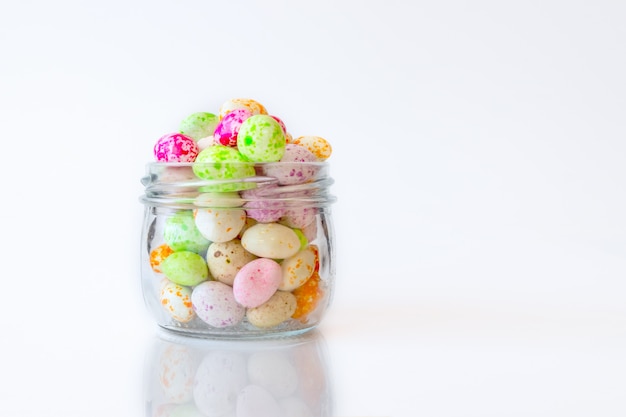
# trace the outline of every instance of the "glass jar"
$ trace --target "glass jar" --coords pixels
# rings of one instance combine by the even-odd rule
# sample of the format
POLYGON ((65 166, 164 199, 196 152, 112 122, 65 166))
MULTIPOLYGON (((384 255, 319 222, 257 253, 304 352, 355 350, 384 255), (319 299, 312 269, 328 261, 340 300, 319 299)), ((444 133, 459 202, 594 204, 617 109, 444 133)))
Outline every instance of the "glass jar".
POLYGON ((148 309, 162 328, 192 336, 204 337, 251 338, 292 335, 308 331, 320 323, 331 301, 335 271, 335 249, 330 207, 336 198, 328 192, 333 182, 327 162, 221 163, 171 163, 155 162, 147 165, 146 175, 142 180, 145 192, 141 199, 145 207, 141 246, 141 279, 143 296, 148 309))
POLYGON ((144 393, 146 417, 171 416, 308 416, 329 417, 333 415, 332 381, 330 376, 326 345, 319 332, 315 330, 296 337, 260 340, 201 340, 160 332, 150 347, 144 367, 144 393))

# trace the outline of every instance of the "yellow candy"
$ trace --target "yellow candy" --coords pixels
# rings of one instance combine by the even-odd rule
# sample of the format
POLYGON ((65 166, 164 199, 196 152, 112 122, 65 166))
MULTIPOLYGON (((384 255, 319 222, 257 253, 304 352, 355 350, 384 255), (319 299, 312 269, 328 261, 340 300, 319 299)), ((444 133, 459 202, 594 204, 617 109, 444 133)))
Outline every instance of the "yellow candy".
POLYGON ((268 114, 266 109, 262 104, 255 100, 247 98, 235 98, 227 101, 222 104, 219 110, 219 116, 221 120, 228 112, 237 109, 246 109, 252 112, 253 115, 262 114, 268 114))
POLYGON ((302 286, 292 291, 292 293, 296 298, 296 302, 297 304, 296 309, 291 318, 297 319, 306 324, 308 314, 315 310, 324 293, 320 286, 320 279, 319 275, 316 271, 302 286))
POLYGON ((321 137, 317 136, 298 136, 300 137, 290 139, 287 143, 296 144, 302 146, 309 150, 319 161, 323 161, 329 158, 332 152, 332 148, 329 142, 325 139, 321 137))
POLYGON ((161 273, 161 265, 162 261, 174 252, 170 246, 166 244, 162 244, 154 249, 150 252, 150 265, 154 272, 161 273))

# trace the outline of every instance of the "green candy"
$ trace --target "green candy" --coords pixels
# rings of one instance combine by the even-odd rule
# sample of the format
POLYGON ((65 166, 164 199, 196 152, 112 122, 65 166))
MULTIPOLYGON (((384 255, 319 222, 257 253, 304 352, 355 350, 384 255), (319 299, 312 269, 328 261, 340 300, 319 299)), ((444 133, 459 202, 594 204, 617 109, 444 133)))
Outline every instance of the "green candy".
POLYGON ((275 119, 268 115, 253 115, 245 120, 240 127, 237 138, 237 146, 239 151, 246 159, 256 162, 276 162, 280 160, 285 152, 286 140, 285 135, 281 126, 275 119))
POLYGON ((163 235, 165 242, 175 251, 189 251, 197 253, 205 253, 211 242, 204 237, 196 227, 192 210, 185 211, 179 211, 165 221, 163 235))
POLYGON ((201 187, 201 192, 231 192, 250 188, 255 186, 254 183, 245 183, 228 180, 240 179, 255 176, 255 170, 253 164, 246 160, 237 149, 231 147, 220 145, 214 145, 204 149, 198 154, 192 168, 195 175, 201 179, 218 181, 218 183, 201 187))
POLYGON ((194 139, 196 141, 209 136, 213 135, 215 128, 219 122, 219 117, 214 114, 206 112, 198 112, 190 115, 181 121, 179 128, 179 132, 194 139))
POLYGON ((204 281, 208 280, 209 276, 208 267, 203 257, 194 252, 186 251, 181 251, 172 253, 162 261, 161 266, 163 272, 168 279, 176 284, 187 286, 194 286, 204 281))

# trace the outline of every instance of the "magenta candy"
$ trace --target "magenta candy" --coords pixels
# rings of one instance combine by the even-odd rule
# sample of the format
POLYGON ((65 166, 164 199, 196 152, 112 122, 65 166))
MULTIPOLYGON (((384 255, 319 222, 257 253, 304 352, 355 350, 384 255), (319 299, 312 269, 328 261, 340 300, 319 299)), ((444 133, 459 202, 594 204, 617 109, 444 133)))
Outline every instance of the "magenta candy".
POLYGON ((278 117, 274 115, 271 115, 272 118, 278 122, 282 129, 284 134, 286 135, 288 134, 286 126, 284 122, 278 117))
POLYGON ((248 308, 255 308, 266 302, 275 293, 282 281, 282 270, 280 264, 271 259, 265 258, 258 258, 248 263, 242 267, 236 275, 233 284, 233 292, 235 300, 241 305, 248 308))
POLYGON ((180 133, 171 133, 165 135, 158 139, 154 147, 154 156, 157 162, 194 162, 199 152, 197 144, 192 138, 180 133))
POLYGON ((216 127, 213 135, 215 143, 226 146, 236 147, 237 143, 237 138, 239 130, 243 122, 252 115, 252 112, 246 109, 235 109, 226 114, 220 121, 216 127))

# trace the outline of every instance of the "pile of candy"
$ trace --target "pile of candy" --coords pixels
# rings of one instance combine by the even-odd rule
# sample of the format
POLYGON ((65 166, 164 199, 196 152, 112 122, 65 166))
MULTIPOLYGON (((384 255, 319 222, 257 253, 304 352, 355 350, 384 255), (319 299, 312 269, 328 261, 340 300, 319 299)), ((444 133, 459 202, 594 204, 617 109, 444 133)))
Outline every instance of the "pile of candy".
POLYGON ((304 205, 289 207, 277 205, 275 201, 264 196, 281 196, 281 190, 314 181, 321 162, 331 155, 331 145, 320 136, 292 137, 281 119, 268 113, 263 105, 253 99, 230 99, 221 106, 217 115, 204 112, 191 114, 181 122, 179 132, 167 134, 158 139, 154 147, 154 156, 157 163, 190 163, 192 175, 201 180, 216 181, 216 185, 203 187, 195 198, 196 207, 188 210, 178 210, 165 220, 161 233, 150 248, 149 258, 151 269, 162 279, 159 301, 163 308, 176 323, 183 324, 198 319, 212 328, 226 328, 245 322, 259 329, 272 328, 292 319, 305 323, 325 295, 319 274, 320 252, 316 244, 318 212, 316 207, 304 205), (274 179, 261 186, 253 181, 242 181, 255 176, 274 179))

